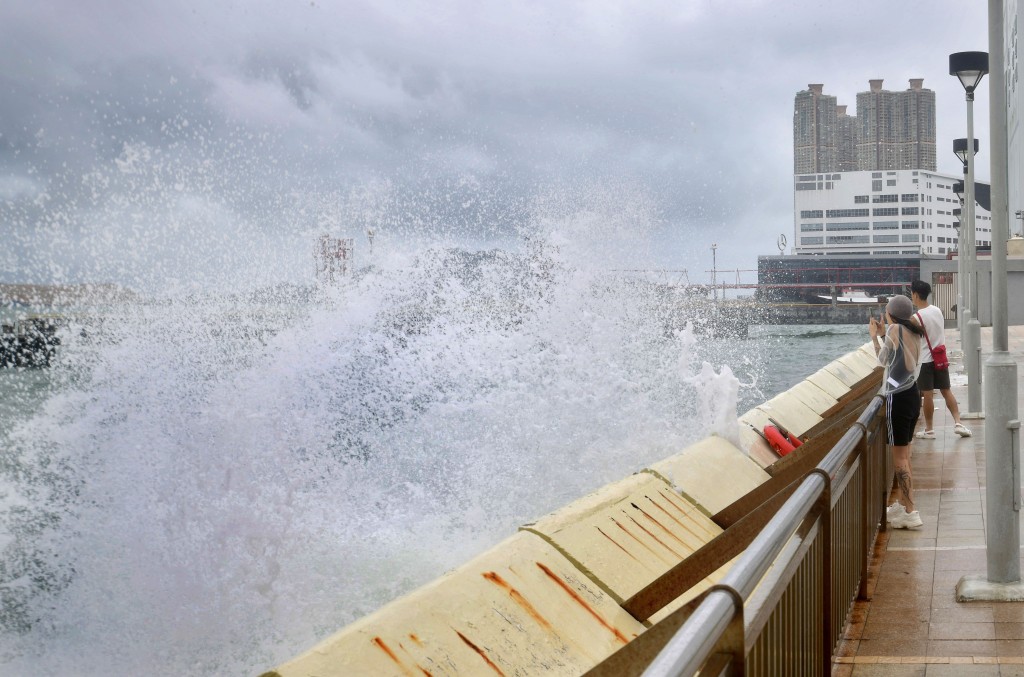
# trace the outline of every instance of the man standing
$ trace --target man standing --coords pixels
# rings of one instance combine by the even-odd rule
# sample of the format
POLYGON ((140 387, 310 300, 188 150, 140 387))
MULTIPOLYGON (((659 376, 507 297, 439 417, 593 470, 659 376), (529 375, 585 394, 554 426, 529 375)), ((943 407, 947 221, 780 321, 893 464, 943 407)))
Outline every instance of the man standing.
POLYGON ((924 429, 916 433, 915 437, 922 439, 935 439, 935 433, 932 427, 934 411, 933 395, 935 388, 939 390, 955 422, 954 432, 961 437, 970 437, 973 433, 961 422, 958 404, 952 393, 948 369, 935 370, 931 346, 944 345, 944 316, 939 308, 929 303, 928 298, 931 293, 931 285, 921 280, 915 280, 911 285, 911 297, 927 336, 927 340, 922 342, 921 360, 921 369, 918 379, 918 384, 923 400, 924 429))

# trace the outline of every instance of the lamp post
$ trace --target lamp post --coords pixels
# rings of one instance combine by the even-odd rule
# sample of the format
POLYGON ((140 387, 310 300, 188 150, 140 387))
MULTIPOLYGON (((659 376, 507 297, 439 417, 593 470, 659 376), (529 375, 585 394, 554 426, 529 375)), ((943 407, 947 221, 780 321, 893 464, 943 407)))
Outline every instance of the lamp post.
POLYGON ((963 215, 965 181, 958 181, 953 183, 952 189, 960 205, 960 209, 954 210, 958 219, 953 225, 956 234, 957 272, 957 327, 962 337, 965 333, 964 316, 967 296, 966 291, 966 277, 964 257, 963 239, 964 235, 962 227, 963 215))
MULTIPOLYGON (((953 139, 953 151, 963 165, 964 180, 959 194, 963 215, 961 220, 972 224, 976 223, 974 191, 974 182, 970 180, 969 173, 968 138, 953 139)), ((966 307, 971 310, 974 317, 978 316, 976 284, 974 278, 969 275, 963 290, 967 302, 966 307)), ((976 278, 976 248, 973 241, 966 243, 961 251, 970 251, 973 255, 971 259, 976 278)), ((973 155, 977 155, 979 148, 979 139, 973 139, 973 155)), ((973 237, 974 233, 972 228, 970 232, 965 232, 964 236, 973 237)))
POLYGON ((974 157, 976 146, 973 125, 973 112, 974 94, 983 77, 989 72, 989 55, 985 52, 960 52, 949 55, 949 73, 957 77, 965 89, 967 106, 967 138, 962 150, 967 171, 965 185, 965 220, 962 227, 959 249, 965 256, 964 269, 966 280, 965 293, 964 330, 961 335, 968 377, 968 411, 963 418, 982 418, 980 323, 978 319, 977 265, 975 251, 974 186, 974 157))
POLYGON ((975 211, 974 185, 968 169, 979 149, 979 139, 973 138, 973 152, 969 153, 969 138, 953 139, 953 152, 963 164, 964 172, 963 206, 961 221, 972 225, 967 228, 962 228, 959 240, 962 244, 958 251, 963 253, 966 261, 962 290, 965 304, 965 312, 960 326, 965 364, 968 375, 968 411, 963 415, 967 418, 982 418, 982 375, 978 288, 979 277, 977 272, 976 233, 973 226, 976 222, 975 211))
POLYGON ((1003 0, 988 0, 988 34, 992 63, 992 77, 989 96, 991 145, 992 285, 992 351, 985 365, 985 390, 989 409, 985 424, 986 486, 986 575, 967 575, 957 583, 957 601, 1024 601, 1020 562, 1020 529, 1021 487, 1019 445, 1020 428, 1017 391, 1017 366, 1008 351, 1007 241, 1009 233, 1007 124, 1003 0))

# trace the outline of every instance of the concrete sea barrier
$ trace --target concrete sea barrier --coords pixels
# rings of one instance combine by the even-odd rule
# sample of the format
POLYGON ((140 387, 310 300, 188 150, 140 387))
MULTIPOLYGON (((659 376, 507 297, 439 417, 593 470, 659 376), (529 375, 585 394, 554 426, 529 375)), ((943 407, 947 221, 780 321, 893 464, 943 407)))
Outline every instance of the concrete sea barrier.
POLYGON ((717 583, 771 515, 771 508, 789 496, 786 488, 822 458, 878 389, 880 381, 873 350, 866 344, 827 365, 792 388, 739 416, 739 446, 713 435, 633 475, 603 487, 537 520, 462 566, 344 628, 302 654, 268 672, 263 677, 321 677, 359 675, 531 675, 628 674, 632 651, 641 651, 647 638, 674 632, 679 611, 717 583), (807 441, 793 453, 781 458, 756 431, 772 420, 807 441))

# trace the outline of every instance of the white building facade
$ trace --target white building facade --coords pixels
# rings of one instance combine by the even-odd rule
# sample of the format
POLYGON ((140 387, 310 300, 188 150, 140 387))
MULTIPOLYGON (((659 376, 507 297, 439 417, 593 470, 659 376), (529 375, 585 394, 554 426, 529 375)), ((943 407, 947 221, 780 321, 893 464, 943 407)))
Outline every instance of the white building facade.
MULTIPOLYGON (((898 170, 894 171, 864 171, 798 175, 794 176, 795 214, 793 250, 796 255, 821 255, 832 254, 865 255, 893 254, 944 257, 957 248, 959 218, 953 214, 961 206, 952 188, 962 178, 921 170, 898 170)), ((989 212, 979 205, 975 205, 977 247, 991 246, 991 220, 989 212)))

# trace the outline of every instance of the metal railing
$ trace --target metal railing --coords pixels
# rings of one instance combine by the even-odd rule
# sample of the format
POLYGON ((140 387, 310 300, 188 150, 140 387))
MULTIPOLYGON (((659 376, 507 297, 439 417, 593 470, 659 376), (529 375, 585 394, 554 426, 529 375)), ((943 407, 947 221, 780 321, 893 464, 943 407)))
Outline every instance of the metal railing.
POLYGON ((892 465, 887 453, 883 398, 877 394, 824 458, 800 480, 795 490, 754 538, 719 583, 704 593, 677 631, 648 666, 644 676, 696 675, 830 675, 832 657, 855 599, 865 596, 868 564, 877 531, 881 524, 892 476, 892 465))

